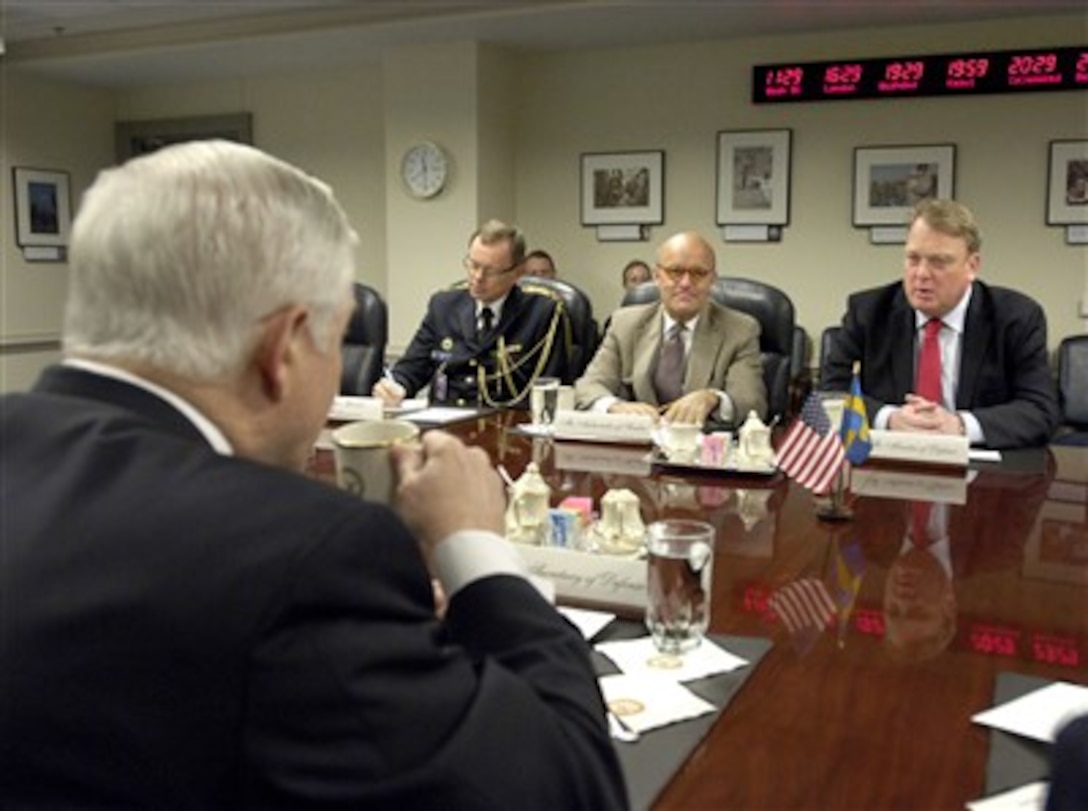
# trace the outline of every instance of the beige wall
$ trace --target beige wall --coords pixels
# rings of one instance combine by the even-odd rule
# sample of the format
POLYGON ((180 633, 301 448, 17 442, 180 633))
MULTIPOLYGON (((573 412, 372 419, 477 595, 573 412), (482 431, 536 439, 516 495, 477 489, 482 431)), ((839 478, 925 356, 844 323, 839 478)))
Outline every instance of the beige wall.
POLYGON ((619 272, 629 258, 651 259, 657 243, 674 231, 693 227, 715 238, 720 272, 763 279, 786 289, 794 299, 800 323, 814 336, 841 317, 847 292, 896 279, 900 271, 902 246, 870 246, 867 230, 852 228, 853 149, 858 146, 956 144, 956 196, 975 210, 984 228, 983 279, 1022 289, 1038 299, 1048 312, 1051 344, 1086 327, 1077 314, 1078 300, 1086 296, 1087 248, 1065 245, 1063 229, 1044 225, 1048 141, 1088 138, 1088 92, 1071 92, 887 101, 830 102, 753 106, 748 99, 752 64, 961 50, 985 50, 1081 42, 1086 32, 1083 16, 1043 23, 989 24, 798 37, 535 57, 524 62, 517 179, 518 215, 536 243, 554 251, 562 273, 588 290, 600 311, 619 301, 619 272), (716 135, 720 130, 792 128, 793 132, 791 219, 780 244, 722 243, 715 220, 716 135), (598 243, 593 229, 579 226, 578 185, 580 152, 665 149, 665 224, 654 228, 649 243, 598 243))
MULTIPOLYGON (((867 231, 851 227, 853 153, 854 147, 946 143, 956 145, 956 196, 975 209, 984 227, 983 278, 1022 289, 1041 301, 1050 318, 1050 342, 1086 329, 1076 307, 1086 293, 1088 250, 1065 245, 1063 230, 1044 225, 1048 141, 1088 138, 1088 92, 1071 92, 981 97, 753 106, 748 102, 751 65, 766 62, 1072 44, 1085 40, 1084 17, 991 23, 523 56, 471 44, 399 49, 380 65, 296 75, 147 88, 110 94, 7 76, 10 100, 3 114, 4 160, 73 170, 73 195, 89 183, 95 167, 112 161, 112 120, 251 111, 256 144, 330 181, 360 233, 359 277, 388 294, 394 350, 405 342, 419 321, 429 291, 457 276, 466 233, 485 216, 513 217, 527 230, 531 247, 543 247, 555 254, 562 274, 589 292, 601 316, 619 300, 619 269, 632 256, 650 259, 657 244, 676 229, 695 228, 715 238, 722 272, 767 280, 788 290, 797 305, 799 321, 814 335, 840 317, 846 293, 898 277, 901 246, 870 246, 867 231), (789 128, 793 131, 791 222, 780 244, 722 244, 715 222, 716 135, 719 130, 789 128), (666 222, 641 243, 602 243, 579 220, 579 163, 582 152, 664 149, 666 222), (409 201, 396 174, 405 146, 419 138, 438 140, 453 154, 454 174, 449 189, 432 202, 409 201)), ((57 332, 64 281, 64 266, 26 266, 11 247, 11 216, 4 216, 3 336, 57 332)), ((18 381, 2 380, 3 388, 20 388, 31 365, 22 360, 18 381)), ((10 201, 8 163, 3 173, 3 201, 10 201)))
POLYGON ((99 168, 109 163, 113 153, 113 107, 109 93, 45 81, 0 76, 0 132, 4 133, 0 153, 0 391, 27 389, 42 366, 57 359, 67 273, 66 263, 25 262, 15 240, 16 233, 12 186, 12 166, 68 172, 72 208, 99 168))
POLYGON ((116 120, 137 120, 249 112, 253 114, 254 142, 261 148, 304 169, 331 184, 359 234, 358 278, 385 292, 386 274, 386 222, 383 100, 382 73, 377 67, 360 67, 347 71, 325 72, 130 90, 116 93, 116 120))

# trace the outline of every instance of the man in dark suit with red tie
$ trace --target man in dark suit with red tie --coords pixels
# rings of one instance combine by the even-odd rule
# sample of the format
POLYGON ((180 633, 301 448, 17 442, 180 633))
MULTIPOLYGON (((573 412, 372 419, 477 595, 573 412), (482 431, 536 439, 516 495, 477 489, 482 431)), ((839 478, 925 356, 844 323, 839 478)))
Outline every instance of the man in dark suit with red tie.
POLYGON ((423 321, 403 355, 397 361, 386 378, 376 383, 373 393, 392 406, 429 385, 429 399, 434 404, 528 408, 531 383, 539 376, 555 377, 570 383, 571 330, 563 302, 538 285, 523 287, 517 283, 525 273, 525 238, 519 228, 491 219, 471 235, 463 264, 468 279, 464 286, 438 292, 430 298, 423 321))
POLYGON ((399 480, 395 509, 365 501, 302 473, 340 383, 340 339, 352 310, 354 231, 326 185, 251 147, 217 140, 175 145, 103 172, 85 195, 72 229, 64 363, 46 370, 32 391, 0 399, 0 547, 0 808, 305 809, 330 808, 622 808, 627 800, 587 644, 531 583, 517 550, 501 536, 505 492, 486 454, 438 430, 392 452, 399 480), (449 598, 443 618, 436 615, 432 575, 449 598))
POLYGON ((841 330, 826 356, 821 374, 821 388, 831 391, 848 390, 854 361, 861 361, 861 384, 872 425, 880 429, 966 435, 972 444, 999 449, 1045 445, 1060 423, 1057 400, 1048 360, 1046 317, 1038 304, 1024 294, 979 282, 981 236, 972 212, 953 200, 925 200, 916 206, 907 236, 903 282, 850 295, 841 330))

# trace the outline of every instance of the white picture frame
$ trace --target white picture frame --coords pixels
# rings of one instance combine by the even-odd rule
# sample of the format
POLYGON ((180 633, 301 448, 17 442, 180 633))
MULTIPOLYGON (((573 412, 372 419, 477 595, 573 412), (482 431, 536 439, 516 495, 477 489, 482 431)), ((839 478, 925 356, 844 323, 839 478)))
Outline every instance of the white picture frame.
POLYGON ((1047 191, 1047 208, 1046 221, 1048 225, 1075 225, 1088 223, 1088 140, 1056 140, 1050 142, 1047 191))
POLYGON ((581 154, 581 223, 586 226, 619 225, 650 225, 664 223, 664 150, 634 152, 586 153, 581 154))
MULTIPOLYGON (((22 248, 43 248, 66 249, 69 242, 71 221, 70 188, 68 172, 21 167, 13 167, 13 184, 15 199, 16 227, 16 242, 22 248)), ((49 254, 51 258, 62 259, 64 251, 56 251, 49 254)))
POLYGON ((854 226, 863 227, 894 225, 905 226, 916 203, 924 199, 950 199, 954 197, 955 145, 936 145, 867 147, 855 147, 853 221, 854 226))
POLYGON ((717 193, 716 222, 720 225, 760 225, 783 226, 790 222, 790 184, 792 129, 720 131, 717 137, 717 193))

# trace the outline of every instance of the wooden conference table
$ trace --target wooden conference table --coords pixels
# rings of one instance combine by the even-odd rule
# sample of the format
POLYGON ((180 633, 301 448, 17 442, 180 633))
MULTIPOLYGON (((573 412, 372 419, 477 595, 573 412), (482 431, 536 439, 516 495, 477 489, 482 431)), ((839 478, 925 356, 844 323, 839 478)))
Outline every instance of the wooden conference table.
POLYGON ((699 516, 717 527, 711 634, 770 638, 774 645, 653 804, 662 809, 960 809, 986 792, 992 732, 969 721, 973 714, 993 706, 999 673, 1014 673, 1088 685, 1088 448, 1056 448, 1007 454, 1001 463, 984 463, 950 473, 860 468, 850 495, 854 519, 835 523, 817 518, 812 494, 783 477, 726 478, 637 466, 647 450, 551 441, 510 431, 525 415, 507 411, 450 425, 446 429, 485 449, 516 478, 534 460, 553 490, 553 503, 572 493, 598 499, 610 488, 627 487, 640 495, 644 521, 667 516, 699 516), (834 587, 840 560, 861 579, 847 620, 791 631, 769 604, 777 592, 810 577, 834 587), (947 503, 949 582, 939 565, 909 564, 900 556, 911 513, 910 495, 947 503))

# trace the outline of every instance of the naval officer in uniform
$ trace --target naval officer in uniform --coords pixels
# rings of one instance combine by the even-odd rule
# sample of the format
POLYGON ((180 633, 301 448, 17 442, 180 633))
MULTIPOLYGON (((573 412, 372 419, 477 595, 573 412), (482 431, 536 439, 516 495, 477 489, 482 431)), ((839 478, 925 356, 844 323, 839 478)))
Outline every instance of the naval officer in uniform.
POLYGON ((569 384, 570 328, 562 300, 536 285, 526 289, 516 284, 524 273, 525 239, 519 228, 491 219, 472 234, 463 263, 467 274, 467 285, 436 293, 430 299, 425 317, 404 354, 373 389, 373 394, 392 406, 430 384, 430 399, 433 404, 528 408, 531 382, 539 376, 558 377, 569 384))

